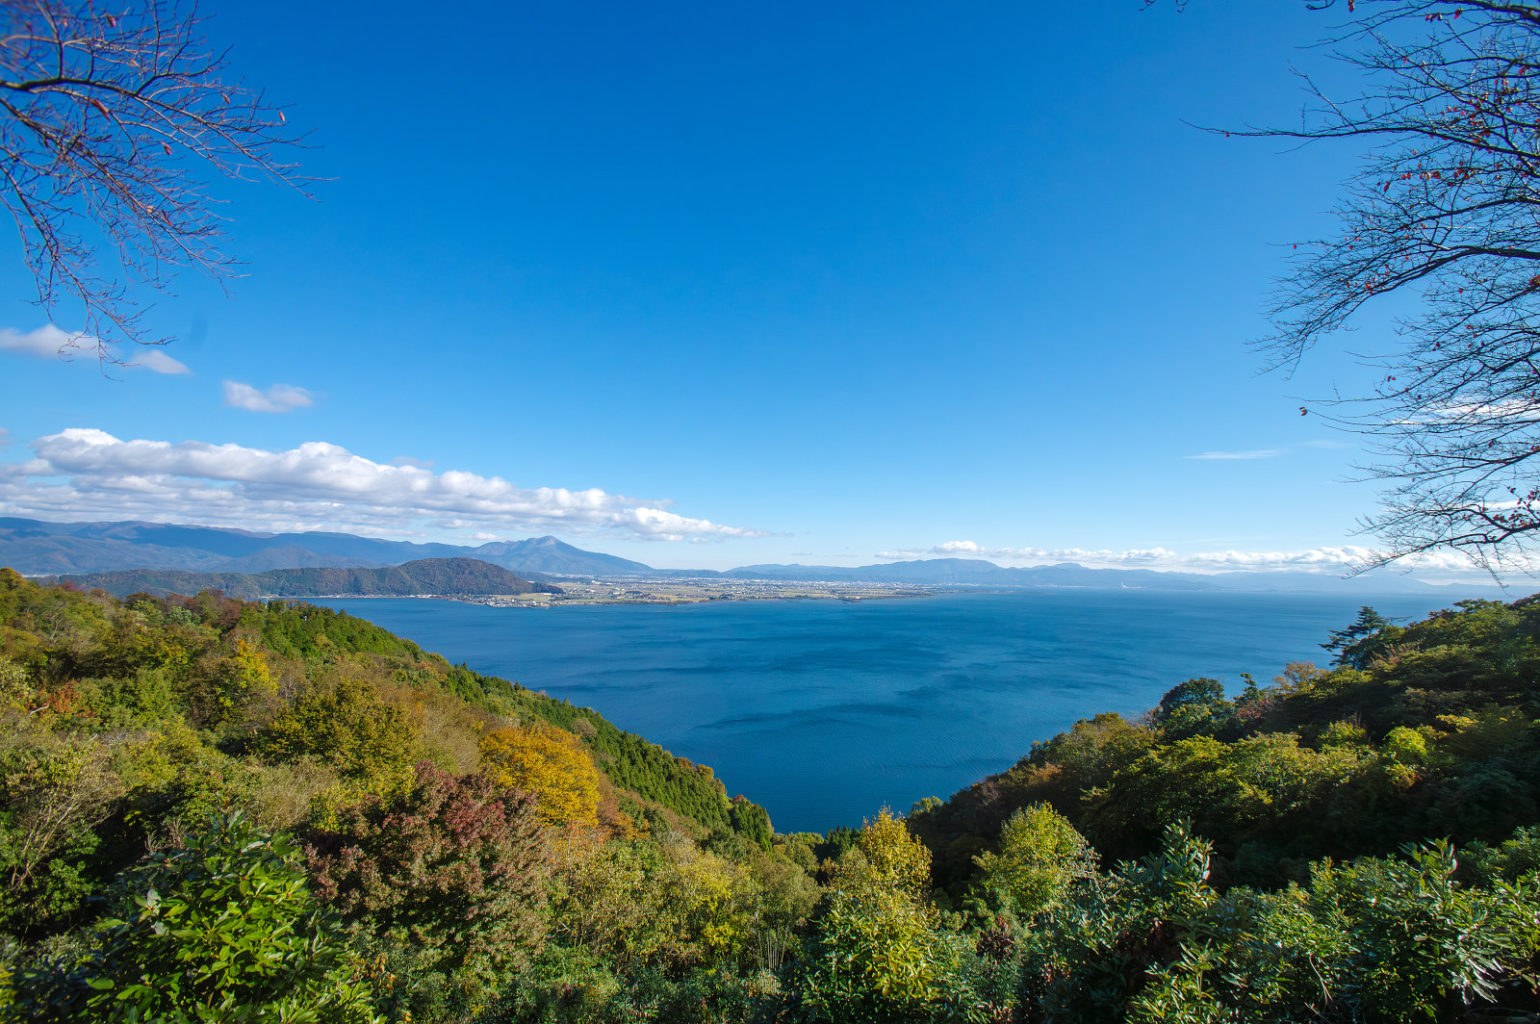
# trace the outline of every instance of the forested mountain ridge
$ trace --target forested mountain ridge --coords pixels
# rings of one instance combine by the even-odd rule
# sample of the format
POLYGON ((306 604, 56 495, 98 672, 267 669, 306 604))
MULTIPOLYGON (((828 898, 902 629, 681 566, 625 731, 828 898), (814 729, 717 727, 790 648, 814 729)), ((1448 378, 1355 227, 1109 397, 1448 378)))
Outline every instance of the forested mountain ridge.
POLYGON ((1540 688, 1540 602, 1474 602, 1401 628, 1367 610, 1327 640, 1334 667, 1295 666, 1231 699, 1213 679, 1182 682, 1143 720, 1101 715, 1037 746, 1020 764, 953 797, 821 836, 775 836, 763 808, 726 794, 713 776, 584 710, 448 662, 358 618, 304 604, 250 604, 219 596, 120 599, 34 584, 4 569, 0 590, 0 1020, 270 1019, 359 1022, 586 1022, 1277 1021, 1536 1020, 1540 936, 1540 688))
POLYGON ((28 575, 63 575, 145 569, 229 573, 258 573, 273 569, 320 567, 384 567, 427 558, 476 558, 516 572, 566 574, 651 572, 646 565, 614 556, 578 549, 551 537, 491 542, 475 547, 442 543, 414 543, 319 531, 271 534, 225 528, 141 522, 55 522, 0 516, 0 563, 28 575))
POLYGON ((381 568, 323 567, 273 570, 255 574, 231 573, 198 573, 163 570, 132 570, 63 576, 61 581, 87 589, 99 588, 118 598, 137 593, 165 596, 215 590, 238 599, 379 596, 423 596, 459 597, 563 592, 555 585, 529 581, 499 566, 469 558, 429 558, 381 568))

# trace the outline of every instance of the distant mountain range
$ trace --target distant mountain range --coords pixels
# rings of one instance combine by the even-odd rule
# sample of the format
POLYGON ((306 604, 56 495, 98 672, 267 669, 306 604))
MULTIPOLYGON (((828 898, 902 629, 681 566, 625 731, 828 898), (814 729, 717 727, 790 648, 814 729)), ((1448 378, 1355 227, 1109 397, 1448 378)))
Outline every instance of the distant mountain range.
POLYGON ((1211 577, 1194 574, 1168 573, 1146 570, 1090 569, 1071 562, 1027 568, 1008 568, 980 559, 936 558, 848 567, 769 564, 751 565, 727 571, 721 575, 731 578, 910 583, 914 584, 1013 587, 1129 587, 1186 590, 1220 589, 1211 577))
MULTIPOLYGON (((1389 573, 1346 579, 1331 575, 1302 572, 1235 572, 1203 574, 1137 569, 1100 569, 1069 563, 1019 568, 1002 567, 988 561, 976 559, 938 558, 847 567, 765 564, 747 566, 726 571, 721 576, 743 579, 803 580, 1001 588, 1135 589, 1168 591, 1333 592, 1372 594, 1399 593, 1437 593, 1442 587, 1403 575, 1389 573)), ((1498 586, 1458 585, 1461 596, 1479 594, 1503 595, 1498 586)))
POLYGON ((436 543, 422 544, 366 538, 348 534, 320 532, 266 534, 231 529, 136 522, 90 523, 57 523, 0 517, 0 563, 27 575, 57 575, 143 569, 225 573, 259 573, 275 569, 318 567, 384 567, 424 558, 472 558, 518 572, 549 575, 646 574, 653 570, 641 563, 599 553, 583 551, 549 536, 514 542, 494 542, 475 547, 436 543))
POLYGON ((244 599, 277 597, 308 598, 348 596, 418 596, 462 597, 562 592, 558 586, 526 580, 502 567, 470 558, 420 559, 390 568, 303 568, 272 570, 257 574, 232 573, 200 573, 172 570, 129 570, 64 576, 59 578, 87 589, 101 589, 118 598, 142 591, 161 596, 169 594, 195 594, 203 590, 220 590, 229 596, 244 599))
MULTIPOLYGON (((1235 572, 1210 575, 1137 569, 1094 569, 1071 563, 1023 568, 1004 568, 986 560, 946 558, 893 562, 854 567, 759 564, 728 570, 657 570, 639 562, 577 548, 550 537, 493 542, 473 547, 438 543, 420 544, 324 532, 266 534, 232 529, 133 522, 97 523, 53 523, 20 518, 0 518, 0 564, 28 575, 68 575, 151 569, 161 572, 263 574, 272 570, 381 568, 418 560, 475 559, 532 579, 585 576, 664 578, 707 577, 745 580, 815 581, 1007 588, 1057 588, 1298 592, 1327 591, 1362 594, 1446 592, 1450 589, 1397 573, 1378 573, 1349 580, 1308 572, 1235 572)), ((1505 596, 1498 587, 1460 584, 1459 596, 1505 596)))

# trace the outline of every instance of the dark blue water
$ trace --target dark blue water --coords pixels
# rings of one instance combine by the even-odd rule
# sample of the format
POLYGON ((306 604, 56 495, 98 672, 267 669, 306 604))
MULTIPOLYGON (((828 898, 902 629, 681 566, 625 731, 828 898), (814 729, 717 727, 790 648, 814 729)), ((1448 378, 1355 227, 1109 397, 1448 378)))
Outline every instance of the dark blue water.
MULTIPOLYGON (((443 601, 396 599, 339 600, 322 602, 373 621, 457 662, 595 709, 615 724, 713 768, 729 789, 766 806, 780 832, 858 825, 885 804, 902 813, 925 795, 945 796, 1015 762, 1037 741, 1101 710, 1133 714, 1154 706, 1168 689, 1191 676, 1219 677, 1233 696, 1245 671, 1265 684, 1289 661, 1328 661, 1318 644, 1354 618, 1362 598, 1292 595, 1055 591, 868 601, 719 602, 684 606, 584 606, 548 609, 500 609, 443 601)), ((1441 598, 1403 597, 1375 599, 1376 608, 1388 617, 1422 616, 1445 603, 1441 598)))

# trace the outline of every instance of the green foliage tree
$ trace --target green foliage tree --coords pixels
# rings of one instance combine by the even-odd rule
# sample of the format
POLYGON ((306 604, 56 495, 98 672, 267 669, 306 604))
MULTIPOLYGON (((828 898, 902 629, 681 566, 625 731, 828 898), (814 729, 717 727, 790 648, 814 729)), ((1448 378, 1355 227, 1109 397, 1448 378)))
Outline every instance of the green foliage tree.
POLYGON ((1202 733, 1210 734, 1218 730, 1226 721, 1234 708, 1225 698, 1222 684, 1212 678, 1194 678, 1181 683, 1163 696, 1154 716, 1167 737, 1175 739, 1202 733))
POLYGON ((1036 803, 1015 812, 1002 828, 996 851, 983 853, 974 859, 978 872, 975 888, 991 909, 1008 912, 1026 921, 1065 902, 1074 884, 1097 877, 1096 853, 1071 823, 1046 803, 1036 803))
POLYGON ((985 1010, 973 983, 979 967, 974 953, 962 938, 945 928, 935 907, 924 898, 929 888, 929 851, 886 808, 859 833, 856 846, 838 864, 826 903, 805 952, 797 990, 802 1009, 811 1020, 832 1022, 908 1022, 981 1019, 985 1010))
POLYGON ((373 684, 362 678, 344 676, 312 685, 269 725, 261 748, 270 756, 281 760, 310 755, 327 762, 364 793, 394 793, 409 785, 419 735, 403 707, 385 698, 373 684))
POLYGON ((1266 733, 1227 743, 1203 735, 1161 745, 1115 773, 1106 787, 1088 795, 1083 816, 1088 831, 1105 852, 1128 857, 1153 844, 1170 821, 1190 820, 1205 834, 1225 837, 1225 851, 1232 856, 1246 843, 1266 843, 1275 858, 1285 850, 1307 856, 1314 851, 1307 840, 1320 838, 1319 823, 1333 814, 1344 785, 1367 768, 1368 754, 1350 747, 1304 747, 1295 734, 1266 733))
POLYGON ((763 807, 753 803, 740 795, 732 799, 730 807, 729 820, 733 829, 766 851, 770 850, 774 835, 769 814, 763 807))
POLYGON ((96 741, 68 742, 33 728, 11 734, 0 746, 0 777, 5 781, 0 793, 0 871, 5 882, 0 892, 0 929, 21 934, 45 931, 77 909, 91 890, 89 863, 101 841, 97 828, 108 819, 122 784, 109 767, 107 750, 96 741))

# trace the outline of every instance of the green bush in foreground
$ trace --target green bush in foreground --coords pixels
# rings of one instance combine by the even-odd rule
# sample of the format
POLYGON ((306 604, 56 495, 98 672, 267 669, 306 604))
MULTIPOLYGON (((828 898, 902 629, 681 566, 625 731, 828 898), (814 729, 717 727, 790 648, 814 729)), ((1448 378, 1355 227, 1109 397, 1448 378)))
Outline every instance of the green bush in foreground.
POLYGON ((293 1024, 373 1024, 377 1019, 370 1007, 366 988, 356 981, 339 933, 332 929, 309 890, 297 848, 286 840, 259 833, 238 813, 219 816, 180 849, 150 856, 144 863, 120 875, 109 898, 111 910, 94 927, 86 952, 74 961, 36 964, 15 978, 15 1002, 8 1012, 13 1019, 106 1022, 219 1022, 277 1021, 293 1024))
POLYGON ((807 1020, 830 1024, 985 1020, 972 979, 980 969, 970 945, 962 936, 946 928, 937 909, 928 900, 930 852, 910 834, 904 823, 885 810, 858 835, 857 844, 837 866, 828 900, 808 944, 796 994, 807 1020))
POLYGON ((1080 900, 1036 921, 1019 938, 1027 949, 1024 993, 1044 1021, 1185 1024, 1222 1021, 1392 1023, 1469 1019, 1533 1020, 1537 999, 1534 963, 1540 948, 1540 882, 1532 872, 1513 882, 1500 878, 1458 882, 1455 849, 1443 840, 1405 849, 1401 858, 1366 858, 1346 866, 1315 864, 1309 883, 1269 892, 1237 887, 1222 895, 1209 883, 1210 844, 1177 825, 1168 830, 1161 850, 1135 863, 1122 863, 1102 885, 1084 888, 1080 900))

